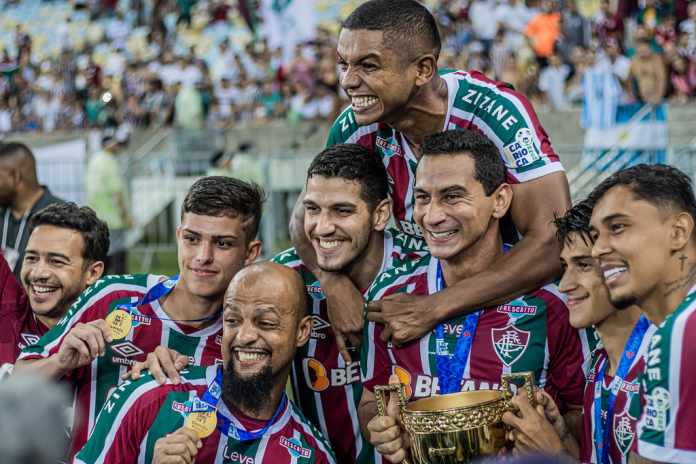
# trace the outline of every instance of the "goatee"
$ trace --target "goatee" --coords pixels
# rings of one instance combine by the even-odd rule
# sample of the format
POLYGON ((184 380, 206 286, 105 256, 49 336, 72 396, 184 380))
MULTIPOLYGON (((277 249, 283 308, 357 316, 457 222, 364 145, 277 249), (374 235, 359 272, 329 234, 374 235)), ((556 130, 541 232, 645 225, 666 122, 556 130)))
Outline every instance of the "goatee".
POLYGON ((223 395, 226 401, 230 402, 236 407, 242 411, 256 413, 260 412, 262 408, 270 399, 270 395, 274 385, 272 369, 270 365, 265 366, 260 372, 249 377, 244 378, 239 376, 234 370, 233 363, 229 362, 223 373, 223 395))

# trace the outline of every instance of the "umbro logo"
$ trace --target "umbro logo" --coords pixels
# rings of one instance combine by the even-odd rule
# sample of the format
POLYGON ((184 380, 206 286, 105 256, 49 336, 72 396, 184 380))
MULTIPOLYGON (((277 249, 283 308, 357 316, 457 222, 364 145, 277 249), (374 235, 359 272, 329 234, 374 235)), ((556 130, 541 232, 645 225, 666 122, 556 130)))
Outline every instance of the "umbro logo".
POLYGON ((324 329, 328 328, 330 325, 327 321, 316 315, 311 315, 312 328, 310 336, 317 339, 326 339, 326 334, 321 332, 324 329))
POLYGON ((40 339, 41 338, 37 335, 28 333, 21 333, 21 337, 24 345, 24 347, 33 345, 37 344, 40 339))
POLYGON ((111 349, 116 353, 123 357, 127 358, 137 356, 145 353, 130 341, 124 341, 122 342, 111 345, 111 349))

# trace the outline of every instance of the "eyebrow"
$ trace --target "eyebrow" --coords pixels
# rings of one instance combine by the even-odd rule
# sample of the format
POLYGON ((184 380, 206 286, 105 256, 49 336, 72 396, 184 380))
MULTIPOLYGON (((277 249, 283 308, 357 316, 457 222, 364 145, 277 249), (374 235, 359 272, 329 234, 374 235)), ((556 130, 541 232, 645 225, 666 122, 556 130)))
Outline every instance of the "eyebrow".
MULTIPOLYGON (((359 63, 368 59, 372 59, 381 60, 381 56, 375 52, 372 52, 360 57, 354 62, 359 63)), ((347 62, 347 61, 337 50, 337 60, 341 60, 347 62)))
MULTIPOLYGON (((213 235, 212 238, 215 239, 238 239, 238 237, 234 235, 213 235)), ((201 233, 187 228, 186 228, 181 229, 185 232, 195 235, 200 236, 205 235, 201 233)))
POLYGON ((623 213, 615 213, 602 218, 601 223, 605 224, 617 219, 620 219, 629 218, 629 216, 623 213))
MULTIPOLYGON (((50 252, 46 255, 51 258, 60 258, 64 259, 68 261, 71 261, 70 257, 66 255, 59 253, 54 252, 50 252)), ((40 255, 41 253, 35 250, 29 249, 28 248, 25 252, 26 255, 40 255)))

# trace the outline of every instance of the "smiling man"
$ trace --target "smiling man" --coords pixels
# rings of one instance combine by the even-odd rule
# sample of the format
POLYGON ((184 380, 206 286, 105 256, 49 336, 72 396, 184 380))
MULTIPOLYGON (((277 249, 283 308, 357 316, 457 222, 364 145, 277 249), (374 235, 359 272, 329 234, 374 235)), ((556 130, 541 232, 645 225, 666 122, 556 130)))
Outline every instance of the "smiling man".
POLYGON ((523 394, 514 399, 520 406, 519 414, 505 413, 502 420, 516 428, 515 440, 519 450, 571 454, 584 463, 601 463, 628 464, 630 452, 637 446, 637 422, 641 414, 639 387, 639 377, 645 365, 644 358, 650 339, 656 328, 646 319, 641 317, 640 309, 636 306, 620 309, 611 304, 608 292, 597 260, 592 257, 593 242, 589 223, 592 212, 591 202, 585 201, 576 205, 556 221, 561 252, 563 274, 558 289, 566 295, 571 325, 578 329, 595 328, 602 344, 595 350, 588 368, 584 397, 584 412, 582 433, 578 444, 570 433, 562 417, 558 416, 553 400, 540 398, 546 409, 546 415, 554 419, 552 423, 534 409, 518 403, 526 402, 523 394))
POLYGON ((95 284, 80 296, 63 319, 36 344, 24 349, 16 365, 16 370, 30 371, 55 379, 65 378, 75 387, 75 416, 72 439, 71 456, 83 446, 101 407, 126 370, 160 345, 186 355, 194 365, 212 365, 219 359, 222 299, 229 282, 242 267, 253 262, 258 256, 261 245, 256 236, 261 214, 263 192, 259 187, 226 177, 206 177, 195 182, 184 199, 180 225, 176 231, 179 273, 178 278, 165 279, 155 275, 108 276, 95 284))
MULTIPOLYGON (((450 319, 419 339, 399 346, 384 340, 384 326, 371 322, 367 325, 361 360, 364 386, 360 407, 360 418, 371 443, 391 462, 401 462, 407 453, 401 440, 400 427, 393 417, 376 417, 374 386, 388 383, 390 374, 395 374, 404 385, 407 397, 417 399, 438 394, 485 389, 500 389, 501 374, 533 371, 537 386, 544 389, 558 402, 563 413, 569 412, 576 420, 581 406, 584 378, 581 367, 583 360, 578 332, 568 324, 568 310, 554 285, 547 285, 498 306, 485 307, 471 315, 450 319)), ((414 218, 422 229, 431 254, 407 266, 384 272, 369 292, 368 302, 402 292, 420 295, 435 294, 450 285, 455 285, 485 270, 507 250, 500 237, 500 221, 512 202, 512 190, 505 180, 505 168, 495 146, 479 133, 472 131, 452 130, 427 137, 423 147, 423 156, 417 168, 414 218)))
POLYGON ((307 315, 304 287, 297 273, 289 268, 273 263, 259 263, 250 266, 239 272, 231 282, 224 301, 222 347, 223 366, 193 367, 181 372, 182 383, 161 385, 148 373, 136 382, 125 382, 111 397, 104 407, 86 446, 76 457, 75 463, 106 464, 145 462, 156 464, 198 462, 202 463, 283 464, 326 464, 335 462, 333 454, 319 433, 286 397, 284 390, 296 349, 307 342, 311 329, 311 318, 307 315), (188 416, 210 411, 216 419, 207 430, 208 435, 200 436, 190 426, 188 416))
POLYGON ((589 197, 595 203, 590 224, 595 241, 591 254, 599 260, 612 304, 620 309, 637 304, 650 321, 658 326, 650 341, 641 383, 642 416, 638 428, 638 456, 631 459, 636 462, 696 463, 696 437, 693 426, 696 422, 696 407, 693 402, 696 392, 696 341, 693 335, 696 331, 696 204, 691 179, 677 168, 661 165, 639 165, 618 172, 601 183, 589 197))
MULTIPOLYGON (((308 169, 304 200, 304 228, 317 256, 317 267, 322 271, 340 271, 349 277, 354 285, 366 294, 379 274, 426 253, 425 241, 392 229, 385 230, 390 218, 387 175, 384 167, 376 154, 357 144, 339 144, 326 149, 315 158, 308 169)), ((274 260, 295 269, 303 279, 308 295, 308 309, 313 321, 313 328, 309 342, 299 349, 293 365, 292 378, 293 391, 302 411, 324 434, 330 442, 340 464, 364 464, 374 462, 376 452, 361 435, 357 411, 362 389, 358 358, 346 363, 341 355, 346 349, 336 337, 332 326, 328 321, 325 295, 316 276, 300 259, 293 247, 277 255, 274 260)))
POLYGON ((29 221, 30 234, 24 256, 21 277, 24 293, 15 282, 8 281, 3 285, 3 293, 14 285, 19 295, 27 296, 14 301, 12 305, 3 306, 0 311, 0 318, 5 325, 0 343, 0 363, 4 374, 10 373, 21 349, 37 342, 42 335, 55 325, 82 292, 101 277, 109 244, 109 233, 105 223, 97 218, 96 214, 89 207, 79 207, 73 203, 56 203, 36 212, 29 221))
MULTIPOLYGON (((401 294, 370 306, 371 318, 385 323, 395 344, 417 339, 441 322, 484 306, 507 301, 552 280, 559 271, 557 260, 548 258, 559 254, 552 223, 554 214, 562 214, 570 205, 566 176, 545 132, 527 99, 502 82, 493 81, 476 71, 437 71, 441 43, 435 19, 425 6, 414 0, 370 0, 357 7, 343 23, 338 40, 337 55, 341 85, 352 102, 334 122, 327 144, 357 143, 378 152, 389 174, 394 220, 403 232, 421 236, 422 232, 414 216, 414 186, 417 164, 422 155, 422 144, 426 136, 447 130, 473 129, 482 133, 494 144, 505 164, 505 173, 514 197, 508 216, 515 225, 504 228, 508 242, 520 240, 510 251, 491 262, 488 268, 435 295, 418 297, 401 294)), ((356 334, 362 330, 361 305, 359 294, 344 275, 325 272, 318 276, 329 297, 329 315, 339 336, 356 334)), ((312 250, 303 238, 301 202, 297 204, 291 227, 293 242, 307 263, 312 250)))

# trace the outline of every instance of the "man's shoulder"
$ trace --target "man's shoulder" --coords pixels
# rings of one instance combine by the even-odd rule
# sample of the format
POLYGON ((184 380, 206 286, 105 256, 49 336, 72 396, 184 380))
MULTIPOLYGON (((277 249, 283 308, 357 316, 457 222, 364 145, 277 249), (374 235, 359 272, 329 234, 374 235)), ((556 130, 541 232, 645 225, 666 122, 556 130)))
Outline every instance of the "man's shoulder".
POLYGON ((272 262, 296 269, 303 265, 302 261, 295 247, 291 247, 287 249, 277 253, 271 260, 272 262))
POLYGON ((358 124, 351 106, 350 105, 339 114, 331 127, 326 145, 331 146, 344 143, 359 143, 362 145, 374 144, 374 135, 378 130, 381 124, 375 123, 363 126, 358 124))
POLYGON ((418 280, 427 287, 428 273, 433 258, 429 253, 415 260, 408 260, 394 267, 383 272, 377 276, 368 293, 368 300, 377 300, 387 295, 402 291, 402 287, 406 290, 418 280))
POLYGON ((108 397, 105 408, 109 409, 109 403, 132 403, 137 402, 137 407, 143 408, 154 403, 162 403, 169 394, 173 392, 186 392, 196 390, 207 384, 209 365, 208 367, 196 366, 189 366, 180 372, 181 382, 174 384, 169 381, 160 385, 149 371, 144 371, 140 378, 136 380, 128 380, 123 383, 108 397))
MULTIPOLYGON (((291 420, 296 427, 300 429, 300 433, 303 435, 304 441, 315 448, 315 452, 324 455, 325 461, 314 459, 319 462, 325 462, 326 459, 332 462, 335 460, 334 454, 328 441, 314 424, 306 418, 300 409, 292 402, 290 402, 290 410, 291 420)), ((281 445, 291 448, 293 443, 289 442, 283 443, 281 438, 281 445)))

